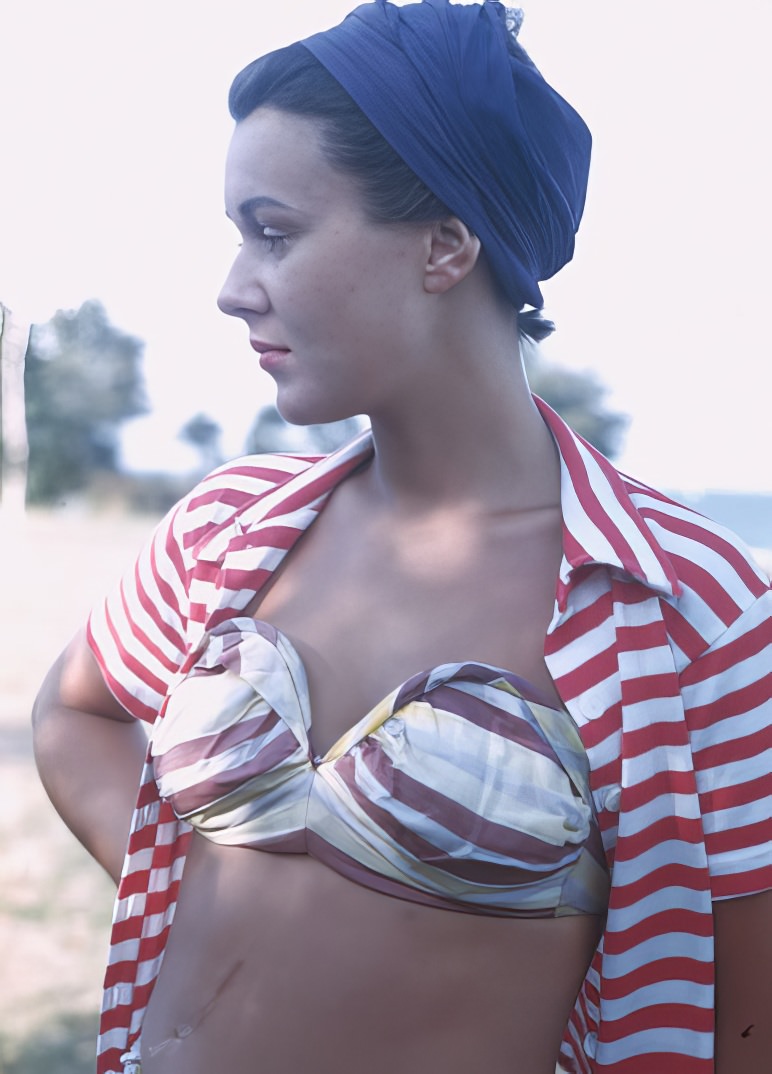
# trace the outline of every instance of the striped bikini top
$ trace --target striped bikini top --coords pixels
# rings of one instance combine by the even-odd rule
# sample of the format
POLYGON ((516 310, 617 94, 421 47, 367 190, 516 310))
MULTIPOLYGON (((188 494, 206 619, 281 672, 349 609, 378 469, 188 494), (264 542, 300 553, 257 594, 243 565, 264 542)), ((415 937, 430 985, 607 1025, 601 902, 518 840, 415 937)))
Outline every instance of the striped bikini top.
POLYGON ((169 696, 152 732, 151 750, 158 789, 180 818, 218 844, 311 855, 353 880, 378 891, 430 905, 481 914, 542 917, 606 911, 609 881, 589 791, 587 758, 569 713, 546 705, 527 682, 508 672, 479 663, 446 664, 414 677, 395 690, 321 756, 313 756, 309 740, 311 721, 306 675, 300 657, 286 637, 267 623, 241 617, 227 620, 211 630, 169 696))

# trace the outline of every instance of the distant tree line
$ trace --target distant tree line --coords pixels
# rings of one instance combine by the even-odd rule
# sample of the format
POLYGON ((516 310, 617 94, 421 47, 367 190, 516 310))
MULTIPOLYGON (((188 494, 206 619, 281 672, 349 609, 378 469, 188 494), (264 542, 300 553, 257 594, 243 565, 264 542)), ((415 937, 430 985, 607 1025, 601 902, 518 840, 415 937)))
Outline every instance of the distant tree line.
MULTIPOLYGON (((45 325, 33 326, 26 358, 25 382, 27 427, 29 444, 28 503, 53 504, 74 493, 105 484, 121 485, 111 479, 121 473, 120 432, 123 423, 149 411, 142 369, 143 341, 112 325, 101 302, 91 299, 76 310, 59 310, 45 325)), ((533 389, 567 420, 572 427, 607 455, 614 456, 627 420, 604 407, 605 389, 593 375, 550 365, 529 351, 526 362, 533 389)), ((319 454, 331 451, 361 430, 361 422, 355 418, 330 424, 299 427, 286 424, 274 406, 261 407, 246 438, 245 452, 288 451, 319 454)), ((194 415, 180 430, 180 437, 196 449, 200 458, 197 471, 179 479, 163 479, 163 460, 159 460, 154 488, 141 492, 142 479, 135 475, 123 483, 132 500, 156 510, 167 506, 203 474, 223 461, 220 425, 202 411, 194 415)))

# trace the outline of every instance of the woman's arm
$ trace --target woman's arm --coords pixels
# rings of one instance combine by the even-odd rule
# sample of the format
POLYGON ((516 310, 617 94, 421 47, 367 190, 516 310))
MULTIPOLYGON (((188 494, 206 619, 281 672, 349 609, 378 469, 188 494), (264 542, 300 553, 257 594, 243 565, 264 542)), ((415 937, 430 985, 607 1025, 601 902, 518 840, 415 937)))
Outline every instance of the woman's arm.
POLYGON ((76 636, 48 673, 33 707, 33 739, 36 759, 42 782, 54 806, 70 829, 117 883, 121 870, 147 742, 142 725, 123 709, 108 690, 83 631, 76 636))
POLYGON ((756 1074, 769 1068, 772 1055, 772 890, 758 894, 714 902, 716 953, 716 1074, 756 1074))

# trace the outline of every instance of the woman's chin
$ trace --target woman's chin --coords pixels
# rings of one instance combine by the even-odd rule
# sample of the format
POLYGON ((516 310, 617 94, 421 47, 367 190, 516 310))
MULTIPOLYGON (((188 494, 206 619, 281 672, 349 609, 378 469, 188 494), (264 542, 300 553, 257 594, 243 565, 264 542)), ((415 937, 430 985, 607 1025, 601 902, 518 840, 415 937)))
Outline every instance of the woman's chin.
POLYGON ((305 426, 327 424, 347 419, 356 415, 339 404, 326 403, 316 400, 304 400, 285 398, 280 391, 276 401, 276 407, 282 419, 290 425, 305 426))

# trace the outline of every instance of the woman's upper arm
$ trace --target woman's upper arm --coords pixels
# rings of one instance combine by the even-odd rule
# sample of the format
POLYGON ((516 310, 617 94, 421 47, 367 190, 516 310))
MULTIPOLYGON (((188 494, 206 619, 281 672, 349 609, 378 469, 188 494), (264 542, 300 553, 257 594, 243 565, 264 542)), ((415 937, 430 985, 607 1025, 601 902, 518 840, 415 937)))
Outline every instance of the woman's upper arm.
POLYGON ((32 716, 34 726, 38 731, 46 716, 62 709, 75 711, 120 721, 131 722, 134 718, 116 699, 109 689, 83 629, 76 635, 50 668, 42 684, 34 704, 32 716))
POLYGON ((65 707, 119 720, 130 721, 134 718, 117 700, 107 686, 102 671, 90 647, 85 629, 79 632, 62 654, 54 668, 58 670, 58 686, 59 700, 65 707))

